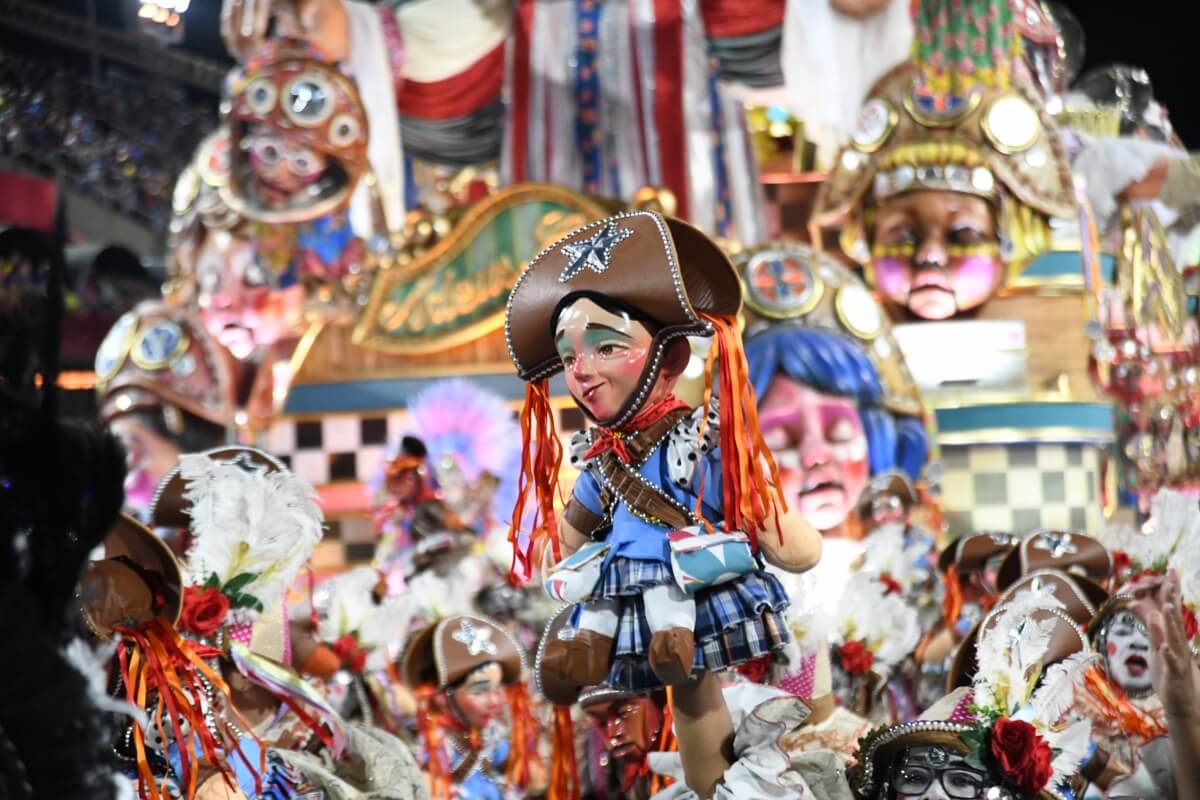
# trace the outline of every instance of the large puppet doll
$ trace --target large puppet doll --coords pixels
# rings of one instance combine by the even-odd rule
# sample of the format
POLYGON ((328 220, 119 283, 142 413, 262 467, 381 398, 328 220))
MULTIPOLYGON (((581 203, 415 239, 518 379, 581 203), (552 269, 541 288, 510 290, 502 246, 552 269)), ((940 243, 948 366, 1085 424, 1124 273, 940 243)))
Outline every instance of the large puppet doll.
POLYGON ((819 558, 820 538, 801 518, 783 510, 771 460, 758 433, 754 401, 734 320, 742 302, 738 282, 729 260, 714 243, 690 225, 649 212, 632 212, 588 225, 547 248, 523 271, 508 302, 506 334, 512 359, 529 386, 521 421, 525 442, 520 497, 514 512, 515 571, 529 574, 535 546, 545 545, 549 563, 572 555, 544 579, 551 596, 579 604, 568 633, 547 644, 545 667, 578 685, 599 684, 641 691, 686 682, 693 672, 717 671, 781 647, 787 635, 779 615, 788 600, 777 580, 761 569, 763 558, 791 571, 808 569, 819 558), (571 397, 595 425, 571 438, 571 464, 582 472, 560 518, 553 507, 561 453, 550 410, 548 378, 563 369, 571 397), (709 387, 704 405, 693 410, 671 392, 690 356, 686 336, 715 336, 708 367, 718 360, 719 401, 709 387), (540 524, 528 546, 517 534, 528 499, 536 499, 540 524))

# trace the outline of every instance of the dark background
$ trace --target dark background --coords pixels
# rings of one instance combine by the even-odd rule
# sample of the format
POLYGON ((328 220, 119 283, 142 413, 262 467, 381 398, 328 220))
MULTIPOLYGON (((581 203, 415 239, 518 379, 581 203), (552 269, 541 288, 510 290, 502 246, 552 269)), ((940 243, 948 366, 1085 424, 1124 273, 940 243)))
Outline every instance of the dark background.
POLYGON ((1144 68, 1150 75, 1158 101, 1166 107, 1176 130, 1189 149, 1200 149, 1200 112, 1196 84, 1200 74, 1200 38, 1197 34, 1198 7, 1193 3, 1182 0, 1065 0, 1064 4, 1080 19, 1086 38, 1086 68, 1114 63, 1123 63, 1144 68))
MULTIPOLYGON (((1200 111, 1194 86, 1200 73, 1200 38, 1196 21, 1200 14, 1185 12, 1195 5, 1188 0, 1062 0, 1080 20, 1086 35, 1086 68, 1118 62, 1142 67, 1150 73, 1158 100, 1167 107, 1174 125, 1184 142, 1192 148, 1200 148, 1200 111)), ((186 14, 186 37, 183 47, 206 56, 227 61, 218 33, 221 0, 193 0, 186 14)), ((116 26, 136 7, 136 0, 95 0, 101 23, 116 26)), ((86 13, 86 0, 39 0, 45 3, 82 16, 86 13)), ((62 57, 44 45, 26 41, 27 45, 40 48, 48 57, 62 57)), ((0 41, 10 38, 0 29, 0 41)))

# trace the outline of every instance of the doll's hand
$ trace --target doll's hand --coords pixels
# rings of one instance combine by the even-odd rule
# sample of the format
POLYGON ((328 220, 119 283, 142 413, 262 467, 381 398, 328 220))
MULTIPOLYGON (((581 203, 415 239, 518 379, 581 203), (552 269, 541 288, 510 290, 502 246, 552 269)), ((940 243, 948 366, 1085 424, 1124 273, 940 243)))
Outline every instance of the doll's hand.
POLYGON ((778 516, 778 528, 774 517, 768 517, 765 528, 757 537, 758 545, 768 563, 788 572, 803 572, 818 564, 822 550, 822 539, 820 533, 797 512, 790 510, 778 516))
POLYGON ((1151 612, 1147 624, 1152 654, 1150 668, 1152 685, 1163 703, 1169 718, 1179 719, 1200 720, 1200 677, 1193 659, 1181 612, 1178 576, 1173 571, 1164 588, 1162 605, 1151 612))

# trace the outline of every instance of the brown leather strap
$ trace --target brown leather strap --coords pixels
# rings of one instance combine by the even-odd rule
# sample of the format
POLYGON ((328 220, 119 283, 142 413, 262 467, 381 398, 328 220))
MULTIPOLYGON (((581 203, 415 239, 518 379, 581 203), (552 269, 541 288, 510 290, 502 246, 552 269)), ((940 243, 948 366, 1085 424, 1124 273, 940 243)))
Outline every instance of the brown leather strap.
POLYGON ((580 502, 572 498, 567 503, 563 512, 563 522, 587 538, 591 540, 605 523, 605 517, 595 514, 580 502))
POLYGON ((694 523, 691 516, 657 487, 639 478, 632 468, 624 464, 609 452, 599 460, 599 470, 604 484, 615 496, 616 500, 625 504, 631 511, 673 530, 681 529, 694 523))
MULTIPOLYGON (((603 508, 610 509, 618 502, 623 503, 635 513, 674 530, 694 524, 693 517, 655 486, 639 478, 636 469, 646 462, 678 423, 693 412, 688 409, 677 409, 648 427, 626 437, 624 443, 634 463, 627 465, 611 451, 598 456, 596 460, 599 467, 600 499, 603 508)), ((586 524, 596 519, 596 515, 587 512, 589 519, 580 514, 580 521, 586 524)), ((601 519, 592 530, 593 534, 605 520, 601 519)), ((571 523, 577 530, 586 531, 571 523)))

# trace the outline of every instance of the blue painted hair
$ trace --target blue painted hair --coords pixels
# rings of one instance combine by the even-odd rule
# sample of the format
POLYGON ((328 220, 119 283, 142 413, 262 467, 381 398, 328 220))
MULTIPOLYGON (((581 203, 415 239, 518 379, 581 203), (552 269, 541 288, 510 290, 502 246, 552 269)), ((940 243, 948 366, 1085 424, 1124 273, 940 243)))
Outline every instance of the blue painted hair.
POLYGON ((842 335, 831 331, 795 326, 779 326, 764 331, 747 340, 744 347, 749 366, 749 378, 761 401, 775 376, 783 375, 822 393, 854 399, 857 406, 868 441, 870 471, 872 475, 891 469, 899 469, 915 481, 919 476, 928 455, 927 434, 920 418, 891 412, 882 405, 884 393, 878 373, 861 346, 842 335))

